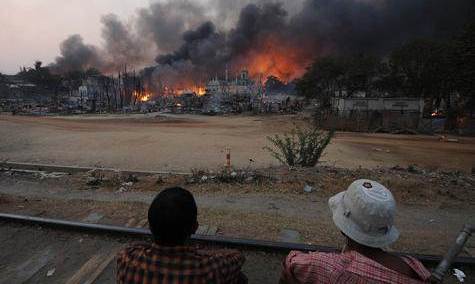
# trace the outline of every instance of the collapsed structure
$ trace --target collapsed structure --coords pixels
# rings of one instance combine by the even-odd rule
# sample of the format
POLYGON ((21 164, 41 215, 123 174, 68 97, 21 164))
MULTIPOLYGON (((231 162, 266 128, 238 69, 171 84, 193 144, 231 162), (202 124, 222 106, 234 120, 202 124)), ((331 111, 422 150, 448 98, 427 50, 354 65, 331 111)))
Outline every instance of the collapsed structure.
POLYGON ((159 101, 165 101, 157 103, 162 110, 170 108, 170 100, 173 101, 171 107, 171 111, 192 111, 210 114, 217 113, 240 113, 245 112, 262 113, 281 112, 286 113, 301 110, 303 98, 298 98, 295 94, 294 86, 290 84, 283 84, 286 86, 291 85, 284 90, 276 89, 269 85, 269 78, 266 83, 262 83, 262 79, 255 80, 251 79, 247 70, 243 69, 239 73, 231 75, 227 69, 223 77, 219 77, 217 74, 209 80, 205 87, 199 87, 194 89, 203 90, 203 94, 192 90, 184 91, 178 95, 170 96, 163 96, 158 98, 159 101))
POLYGON ((250 79, 249 74, 247 70, 243 70, 231 80, 228 71, 226 69, 224 78, 220 79, 217 75, 206 84, 206 94, 207 98, 203 110, 208 113, 219 112, 226 111, 230 111, 234 110, 238 112, 241 112, 245 110, 249 110, 252 104, 252 100, 262 95, 260 85, 250 79))
POLYGON ((23 79, 19 76, 13 75, 3 75, 0 79, 0 111, 10 111, 15 112, 22 111, 39 114, 48 112, 52 108, 52 104, 54 101, 54 93, 47 90, 41 89, 38 85, 23 79))
POLYGON ((218 79, 217 75, 211 80, 207 83, 206 88, 206 92, 213 95, 222 95, 220 96, 229 95, 242 95, 257 94, 261 91, 256 83, 249 78, 249 74, 247 70, 242 70, 239 75, 233 79, 229 79, 229 75, 226 69, 226 74, 223 80, 218 79))
POLYGON ((261 78, 253 80, 245 68, 236 74, 231 74, 227 69, 224 75, 216 75, 205 84, 187 88, 186 86, 176 89, 165 87, 158 91, 152 92, 143 82, 143 77, 134 73, 121 73, 117 76, 107 76, 99 74, 94 74, 73 82, 63 79, 54 90, 39 90, 40 87, 12 76, 2 90, 0 98, 2 110, 18 113, 42 114, 49 113, 69 113, 136 112, 150 112, 154 111, 175 112, 186 112, 210 114, 251 112, 256 113, 285 112, 296 112, 303 106, 302 99, 295 96, 294 85, 281 82, 275 77, 268 78, 264 84, 261 78), (36 106, 42 106, 41 110, 37 110, 36 106))

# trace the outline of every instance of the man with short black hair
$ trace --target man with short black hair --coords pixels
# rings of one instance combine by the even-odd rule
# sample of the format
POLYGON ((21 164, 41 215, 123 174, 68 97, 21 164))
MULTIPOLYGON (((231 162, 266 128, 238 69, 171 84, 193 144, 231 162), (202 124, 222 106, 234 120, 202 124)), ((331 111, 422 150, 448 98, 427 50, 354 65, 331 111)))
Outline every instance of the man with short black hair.
POLYGON ((240 252, 232 250, 205 250, 185 244, 191 235, 195 233, 198 227, 197 214, 197 207, 192 194, 181 187, 167 188, 156 196, 150 207, 148 213, 149 226, 153 236, 153 243, 145 243, 133 245, 121 251, 118 256, 117 267, 117 283, 178 283, 182 284, 193 283, 246 283, 245 278, 240 269, 245 261, 240 252))
POLYGON ((151 232, 155 240, 163 245, 169 245, 174 246, 179 245, 183 245, 188 238, 194 233, 195 233, 198 227, 197 216, 197 207, 194 198, 190 192, 178 187, 163 190, 153 201, 148 212, 148 218, 151 232))

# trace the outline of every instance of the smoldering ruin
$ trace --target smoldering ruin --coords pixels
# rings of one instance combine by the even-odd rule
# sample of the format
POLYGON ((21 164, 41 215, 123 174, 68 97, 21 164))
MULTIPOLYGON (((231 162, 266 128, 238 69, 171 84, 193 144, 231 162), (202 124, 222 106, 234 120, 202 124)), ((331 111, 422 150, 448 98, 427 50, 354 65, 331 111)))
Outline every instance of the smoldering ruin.
MULTIPOLYGON (((458 86, 451 89, 434 85, 444 76, 440 69, 434 71, 426 89, 444 89, 428 95, 419 86, 410 86, 410 81, 422 81, 415 72, 405 72, 403 64, 394 64, 396 51, 407 44, 417 43, 420 38, 429 41, 451 41, 469 23, 474 10, 474 2, 469 0, 444 1, 406 0, 369 0, 225 1, 210 0, 206 2, 182 0, 150 3, 148 7, 138 9, 130 19, 122 19, 111 13, 101 18, 102 45, 90 45, 77 33, 60 42, 60 52, 55 61, 45 67, 38 61, 34 68, 23 68, 18 76, 5 80, 10 95, 3 108, 14 112, 40 108, 39 112, 101 112, 160 111, 206 113, 297 113, 306 106, 317 105, 325 111, 345 109, 337 105, 339 98, 398 98, 394 105, 407 107, 413 96, 418 98, 415 113, 409 116, 411 130, 423 124, 433 128, 433 123, 422 123, 421 117, 440 116, 455 103, 464 105, 463 113, 471 109, 470 87, 458 86), (31 82, 52 74, 57 77, 46 80, 45 92, 52 94, 49 100, 43 97, 26 100, 17 98, 27 92, 29 96, 41 82, 31 82), (328 63, 322 70, 314 71, 320 58, 328 63), (449 97, 450 92, 460 94, 463 99, 449 97), (327 81, 318 86, 317 76, 327 81)), ((433 50, 421 51, 428 65, 436 59, 452 54, 436 54, 447 46, 430 45, 433 50)), ((382 110, 365 108, 364 120, 377 115, 369 112, 382 110)), ((470 76, 470 66, 458 68, 461 63, 452 60, 457 69, 468 70, 463 76, 470 76)), ((400 107, 388 107, 384 110, 394 111, 400 107)), ((350 125, 356 118, 349 115, 350 125)), ((335 117, 339 121, 341 117, 340 111, 335 117)), ((364 101, 358 104, 368 106, 368 102, 364 101)), ((457 85, 466 79, 458 79, 457 85)))

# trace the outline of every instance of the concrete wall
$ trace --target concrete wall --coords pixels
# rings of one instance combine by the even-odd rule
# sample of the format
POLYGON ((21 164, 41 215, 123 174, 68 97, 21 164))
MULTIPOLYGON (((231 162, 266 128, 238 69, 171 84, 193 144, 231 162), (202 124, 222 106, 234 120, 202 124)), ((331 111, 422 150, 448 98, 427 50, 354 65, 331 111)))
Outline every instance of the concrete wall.
POLYGON ((402 130, 406 131, 409 130, 414 132, 418 131, 421 118, 420 113, 416 112, 410 112, 392 111, 388 110, 382 111, 374 111, 350 110, 352 111, 330 112, 330 111, 321 113, 316 119, 317 125, 324 128, 346 131, 369 132, 379 131, 386 132, 397 132, 402 130))
POLYGON ((415 112, 422 113, 424 108, 424 100, 421 98, 334 98, 332 104, 333 110, 340 112, 345 112, 357 110, 362 111, 392 111, 415 112))

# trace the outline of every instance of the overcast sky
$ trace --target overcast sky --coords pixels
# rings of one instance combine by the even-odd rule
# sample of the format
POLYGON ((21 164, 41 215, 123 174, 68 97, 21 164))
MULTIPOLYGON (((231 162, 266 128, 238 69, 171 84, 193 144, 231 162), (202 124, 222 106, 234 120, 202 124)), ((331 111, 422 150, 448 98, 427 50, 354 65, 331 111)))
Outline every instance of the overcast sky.
POLYGON ((40 60, 46 63, 51 63, 59 53, 59 43, 72 34, 81 34, 86 43, 99 44, 101 31, 100 19, 103 14, 114 13, 124 19, 131 18, 137 8, 147 6, 150 0, 1 0, 0 15, 0 72, 9 74, 18 72, 20 66, 31 66, 35 60, 40 60))

